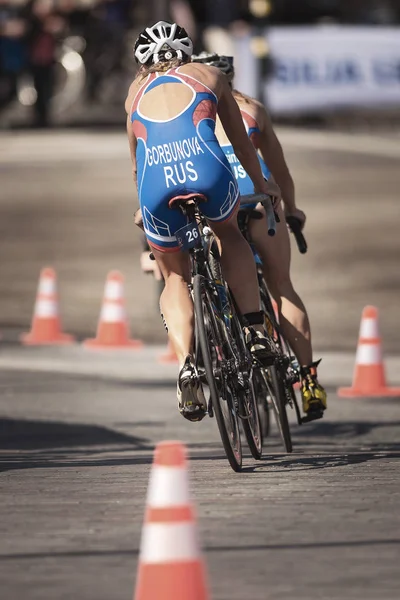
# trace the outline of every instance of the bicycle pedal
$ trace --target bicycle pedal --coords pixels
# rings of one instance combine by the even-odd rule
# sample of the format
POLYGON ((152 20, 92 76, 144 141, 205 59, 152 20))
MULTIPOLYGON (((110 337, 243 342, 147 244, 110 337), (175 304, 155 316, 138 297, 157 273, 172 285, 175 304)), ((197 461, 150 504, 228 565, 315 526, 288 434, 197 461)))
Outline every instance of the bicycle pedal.
POLYGON ((310 414, 303 417, 302 416, 301 422, 304 423, 308 423, 323 418, 324 414, 324 411, 318 411, 320 412, 315 412, 310 414))
POLYGON ((299 382, 300 382, 300 378, 298 374, 296 373, 292 373, 289 371, 287 378, 288 383, 293 386, 299 382))
POLYGON ((182 410, 184 411, 180 411, 180 414, 187 420, 191 422, 201 422, 208 413, 208 411, 197 411, 193 413, 186 411, 182 410))

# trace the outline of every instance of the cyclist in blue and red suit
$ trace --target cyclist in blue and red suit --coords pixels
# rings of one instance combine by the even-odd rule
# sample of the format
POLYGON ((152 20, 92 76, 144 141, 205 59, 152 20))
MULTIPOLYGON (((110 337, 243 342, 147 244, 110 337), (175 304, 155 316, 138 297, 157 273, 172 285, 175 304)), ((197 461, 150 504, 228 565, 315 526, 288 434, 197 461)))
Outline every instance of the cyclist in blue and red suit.
MULTIPOLYGON (((249 225, 249 232, 263 263, 263 273, 270 291, 278 306, 282 329, 301 367, 301 391, 304 411, 310 419, 320 418, 327 405, 327 396, 317 377, 318 362, 313 362, 310 324, 305 306, 293 287, 290 274, 290 242, 287 228, 285 224, 285 216, 295 216, 304 227, 305 214, 296 207, 294 184, 285 160, 283 152, 265 107, 258 101, 233 89, 233 95, 238 106, 248 136, 257 150, 261 168, 265 177, 272 179, 273 174, 282 192, 284 208, 279 204, 277 209, 281 222, 277 227, 276 235, 272 238, 266 235, 266 230, 264 210, 260 204, 257 209, 263 216, 263 220, 250 220, 249 225)), ((216 135, 236 177, 241 195, 252 193, 252 182, 239 160, 221 122, 217 120, 216 135)), ((215 54, 203 53, 197 56, 192 56, 192 62, 217 67, 224 73, 231 86, 234 78, 233 58, 215 54)))
POLYGON ((190 63, 193 45, 185 30, 175 24, 160 21, 140 34, 135 45, 135 57, 140 66, 139 71, 129 90, 126 102, 127 124, 134 178, 137 186, 145 233, 165 282, 160 304, 171 342, 178 357, 181 367, 178 380, 178 402, 181 413, 190 420, 202 420, 206 410, 205 400, 192 358, 194 311, 187 285, 190 276, 188 255, 180 249, 175 233, 187 223, 180 211, 169 209, 169 203, 174 197, 196 193, 208 199, 199 206, 220 241, 222 252, 221 262, 223 271, 241 312, 248 324, 247 335, 250 350, 261 360, 271 355, 271 349, 265 335, 255 266, 251 249, 240 233, 236 217, 239 206, 239 190, 228 161, 215 135, 217 113, 237 155, 252 180, 253 191, 278 195, 279 190, 265 181, 256 152, 248 137, 240 117, 240 113, 226 78, 220 70, 206 65, 190 63))

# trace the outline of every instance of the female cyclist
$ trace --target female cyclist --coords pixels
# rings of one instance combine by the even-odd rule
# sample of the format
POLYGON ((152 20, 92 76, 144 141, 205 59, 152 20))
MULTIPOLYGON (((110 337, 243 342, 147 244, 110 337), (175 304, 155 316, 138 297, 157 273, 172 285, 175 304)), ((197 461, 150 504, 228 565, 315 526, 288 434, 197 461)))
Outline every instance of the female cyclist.
POLYGON ((174 197, 201 193, 208 200, 199 206, 221 243, 221 260, 223 271, 241 312, 249 326, 247 331, 250 350, 261 360, 272 353, 264 333, 256 271, 251 250, 241 234, 237 222, 239 191, 236 181, 214 133, 216 120, 218 114, 231 144, 254 184, 254 191, 268 194, 271 190, 262 173, 256 152, 247 135, 226 77, 219 69, 190 62, 193 45, 185 30, 177 25, 160 21, 140 34, 135 44, 135 57, 140 66, 138 73, 130 88, 126 102, 127 126, 134 176, 137 187, 145 233, 166 284, 160 302, 163 318, 168 328, 169 336, 181 366, 178 381, 178 408, 186 418, 197 421, 205 417, 206 403, 192 358, 194 310, 187 286, 190 274, 187 253, 181 252, 175 234, 187 222, 179 210, 171 210, 168 205, 174 197))
MULTIPOLYGON (((270 177, 271 173, 282 191, 284 210, 280 204, 277 209, 281 222, 273 239, 266 235, 266 225, 264 219, 250 221, 249 228, 250 234, 264 265, 263 273, 270 291, 278 306, 282 329, 301 367, 301 389, 304 412, 312 419, 321 417, 327 405, 325 389, 318 382, 316 369, 320 361, 313 362, 310 325, 305 306, 294 289, 290 276, 290 243, 288 229, 284 224, 285 216, 294 216, 305 226, 305 213, 296 207, 294 184, 285 160, 282 148, 273 129, 270 118, 264 106, 259 102, 233 89, 233 94, 238 106, 249 137, 258 151, 261 165, 265 177, 270 177)), ((252 193, 251 181, 236 154, 220 120, 217 120, 216 135, 236 177, 241 195, 252 193)), ((233 58, 215 54, 203 53, 192 57, 192 62, 216 67, 223 71, 231 87, 234 77, 233 58)), ((265 216, 263 208, 260 204, 257 208, 265 216)))

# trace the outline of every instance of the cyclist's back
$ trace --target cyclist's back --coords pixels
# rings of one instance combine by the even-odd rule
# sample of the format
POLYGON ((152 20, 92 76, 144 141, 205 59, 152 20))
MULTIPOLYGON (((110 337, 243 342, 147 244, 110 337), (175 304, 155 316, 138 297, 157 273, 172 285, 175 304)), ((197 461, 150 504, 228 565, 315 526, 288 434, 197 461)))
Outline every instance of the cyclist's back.
MULTIPOLYGON (((255 148, 259 150, 259 140, 261 131, 259 123, 261 116, 257 101, 233 90, 233 94, 239 108, 246 131, 255 148)), ((239 186, 240 194, 245 195, 253 193, 253 186, 250 178, 237 157, 230 141, 226 134, 220 121, 218 119, 216 130, 217 137, 232 169, 239 186)), ((260 164, 264 177, 268 179, 271 174, 266 164, 260 155, 258 154, 260 164)))
POLYGON ((221 221, 229 217, 234 209, 238 199, 238 188, 226 158, 215 135, 215 126, 221 77, 219 71, 202 65, 185 64, 159 72, 150 72, 143 80, 133 84, 129 94, 131 104, 129 115, 137 142, 136 154, 138 190, 140 202, 145 205, 143 217, 146 234, 154 246, 169 249, 178 249, 174 234, 181 224, 182 215, 177 211, 169 211, 168 201, 175 196, 196 193, 205 195, 208 202, 201 207, 209 220, 221 221))

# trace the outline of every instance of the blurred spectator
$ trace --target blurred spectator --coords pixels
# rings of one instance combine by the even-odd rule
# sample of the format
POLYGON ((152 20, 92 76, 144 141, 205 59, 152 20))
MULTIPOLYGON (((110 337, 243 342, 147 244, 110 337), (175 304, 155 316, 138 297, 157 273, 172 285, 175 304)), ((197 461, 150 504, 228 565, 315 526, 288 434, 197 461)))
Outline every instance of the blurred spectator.
POLYGON ((385 25, 394 24, 398 18, 398 13, 396 15, 396 9, 398 11, 400 4, 399 0, 351 0, 349 3, 342 0, 341 4, 342 10, 343 21, 355 24, 373 25, 376 24, 385 25))
POLYGON ((91 12, 93 9, 93 5, 87 2, 82 2, 78 0, 56 0, 56 8, 63 16, 67 20, 69 28, 79 35, 84 35, 87 29, 91 12))
POLYGON ((63 31, 65 23, 61 17, 54 9, 53 0, 31 0, 28 5, 27 14, 29 25, 27 37, 29 65, 37 95, 36 102, 34 106, 35 114, 35 125, 39 127, 47 127, 50 123, 50 108, 54 87, 54 71, 56 56, 56 48, 57 38, 63 31))
MULTIPOLYGON (((174 0, 171 4, 176 6, 183 15, 183 5, 191 11, 191 21, 197 24, 197 35, 195 35, 195 52, 200 52, 205 46, 208 50, 217 52, 221 54, 233 55, 234 51, 232 36, 232 28, 239 22, 243 21, 248 15, 248 0, 174 0)), ((176 9, 173 15, 176 20, 179 13, 176 9)), ((187 17, 186 25, 191 23, 187 17)), ((193 33, 188 26, 189 31, 193 36, 193 33)))
MULTIPOLYGON (((305 25, 318 23, 327 19, 336 22, 358 25, 385 25, 399 23, 400 0, 295 0, 264 0, 264 4, 268 4, 269 20, 271 24, 288 24, 305 25)), ((250 6, 262 3, 263 0, 255 1, 249 0, 250 6)))
POLYGON ((125 34, 130 24, 130 12, 132 5, 132 0, 99 0, 91 13, 87 24, 86 35, 87 49, 85 55, 85 60, 88 70, 88 96, 91 101, 98 99, 99 90, 101 81, 112 72, 122 70, 122 63, 125 52, 125 34))
POLYGON ((298 0, 294 2, 291 0, 275 0, 271 5, 270 22, 276 24, 295 24, 299 25, 316 23, 322 19, 329 17, 337 21, 340 17, 340 0, 298 0))
POLYGON ((18 79, 26 66, 26 50, 25 43, 26 23, 23 14, 23 5, 5 0, 0 0, 0 109, 8 105, 16 97, 18 79))
POLYGON ((198 36, 196 24, 195 16, 191 8, 189 3, 185 0, 171 0, 170 7, 170 12, 171 14, 167 17, 173 19, 171 20, 178 23, 184 27, 191 37, 193 41, 195 46, 195 51, 200 49, 196 48, 198 41, 198 36))
MULTIPOLYGON (((22 79, 22 88, 18 85, 21 75, 30 70, 36 91, 35 125, 46 128, 50 122, 51 99, 55 94, 55 65, 59 38, 67 33, 81 38, 81 45, 86 71, 86 78, 81 87, 86 86, 87 99, 104 104, 120 101, 120 86, 124 88, 129 69, 135 68, 131 50, 136 33, 145 25, 157 18, 171 19, 182 24, 194 39, 196 52, 206 49, 224 54, 235 55, 235 43, 239 53, 237 40, 248 39, 250 26, 253 31, 253 38, 265 39, 264 28, 273 25, 308 25, 330 22, 358 25, 394 25, 400 22, 400 0, 0 0, 0 110, 7 106, 27 84, 22 79)), ((65 83, 61 77, 58 82, 58 90, 65 83)), ((257 56, 262 56, 257 45, 257 56)))

